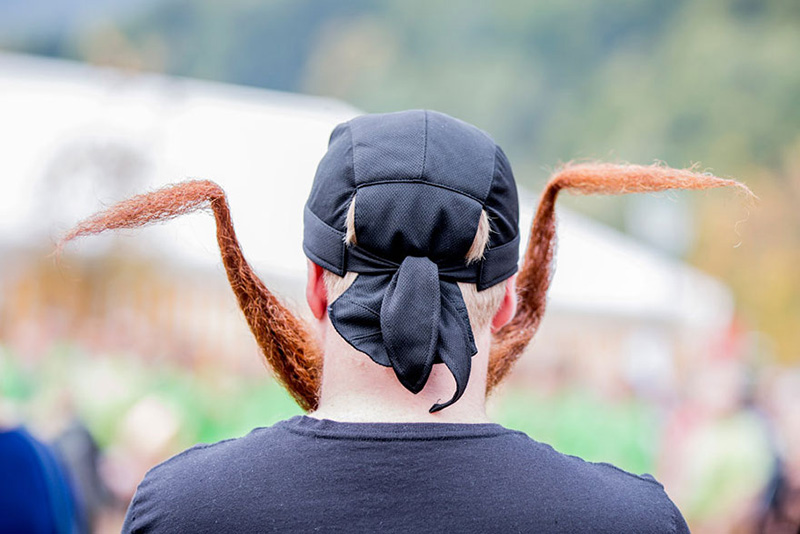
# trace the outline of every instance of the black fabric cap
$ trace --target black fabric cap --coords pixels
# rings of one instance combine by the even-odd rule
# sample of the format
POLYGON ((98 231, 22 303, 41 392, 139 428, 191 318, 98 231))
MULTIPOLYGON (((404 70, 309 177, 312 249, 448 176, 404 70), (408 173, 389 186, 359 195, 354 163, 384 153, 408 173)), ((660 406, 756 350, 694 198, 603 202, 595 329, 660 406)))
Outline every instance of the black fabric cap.
POLYGON ((519 250, 517 190, 509 162, 503 152, 484 131, 439 112, 418 110, 361 116, 334 128, 327 152, 319 164, 304 215, 304 251, 313 262, 341 276, 350 271, 360 273, 351 286, 327 308, 332 323, 341 336, 380 365, 391 366, 402 384, 415 394, 423 389, 434 363, 444 363, 456 378, 457 389, 451 400, 431 407, 432 413, 452 404, 463 394, 468 381, 472 356, 477 352, 466 308, 457 281, 475 283, 479 291, 505 280, 516 272, 519 250), (488 213, 491 228, 489 245, 482 260, 467 265, 465 257, 476 235, 482 209, 488 213), (345 245, 346 216, 354 197, 356 245, 345 245))

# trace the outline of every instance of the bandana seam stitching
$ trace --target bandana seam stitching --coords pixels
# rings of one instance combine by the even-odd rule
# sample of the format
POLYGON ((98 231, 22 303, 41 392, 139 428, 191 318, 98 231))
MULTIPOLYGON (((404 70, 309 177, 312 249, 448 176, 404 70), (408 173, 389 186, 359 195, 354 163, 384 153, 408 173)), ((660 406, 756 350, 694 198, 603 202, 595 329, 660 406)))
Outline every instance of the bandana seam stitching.
POLYGON ((377 181, 373 181, 366 183, 356 185, 356 190, 376 185, 393 184, 399 184, 403 183, 408 184, 421 184, 440 188, 472 199, 483 207, 484 203, 477 197, 473 195, 446 185, 419 179, 385 179, 377 181))

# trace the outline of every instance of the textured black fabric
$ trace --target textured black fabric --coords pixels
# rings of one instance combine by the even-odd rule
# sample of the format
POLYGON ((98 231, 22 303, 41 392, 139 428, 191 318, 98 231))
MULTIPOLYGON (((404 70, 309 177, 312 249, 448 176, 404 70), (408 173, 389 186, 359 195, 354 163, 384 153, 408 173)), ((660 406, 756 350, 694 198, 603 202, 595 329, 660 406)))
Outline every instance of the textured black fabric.
POLYGON ((479 291, 503 281, 516 272, 519 250, 517 190, 506 155, 484 131, 441 113, 419 110, 358 117, 333 129, 328 151, 319 165, 304 214, 304 251, 313 262, 341 276, 348 271, 360 273, 355 283, 327 310, 335 328, 353 347, 369 355, 376 363, 392 367, 401 383, 414 394, 422 390, 434 363, 444 362, 456 378, 456 393, 450 401, 433 406, 433 412, 456 402, 466 388, 472 356, 477 353, 463 299, 455 281, 475 283, 479 291), (483 209, 489 214, 491 230, 488 249, 481 260, 467 266, 465 258, 476 234, 483 209), (356 246, 344 244, 347 210, 355 197, 356 246))
MULTIPOLYGON (((400 266, 400 262, 382 258, 356 245, 345 246, 344 239, 346 233, 336 231, 326 225, 312 212, 306 207, 304 214, 304 223, 306 230, 305 245, 311 244, 306 251, 309 258, 319 265, 340 275, 344 274, 333 262, 339 259, 343 260, 346 253, 348 270, 362 274, 381 274, 394 273, 400 266)), ((472 282, 477 279, 481 280, 482 287, 489 287, 511 276, 517 269, 516 261, 519 249, 519 235, 506 244, 487 250, 484 255, 484 261, 467 264, 460 258, 437 262, 440 278, 451 281, 472 282)))
POLYGON ((521 433, 492 424, 434 424, 340 423, 297 417, 268 428, 257 429, 243 438, 195 447, 152 469, 141 483, 127 513, 123 533, 191 532, 196 533, 242 532, 338 532, 493 533, 688 533, 686 523, 663 489, 652 477, 631 475, 608 464, 589 463, 575 457, 563 455, 521 433))
POLYGON ((369 355, 376 363, 392 367, 402 384, 415 394, 423 388, 434 363, 445 363, 456 380, 456 392, 449 401, 434 405, 429 411, 436 412, 454 403, 465 391, 471 368, 471 356, 477 352, 465 305, 456 282, 439 279, 435 264, 426 258, 407 257, 394 273, 367 276, 359 275, 348 290, 329 307, 329 314, 333 325, 356 349, 369 355), (418 317, 426 317, 426 322, 419 324, 418 317), (411 347, 393 351, 394 347, 411 347), (400 281, 401 276, 413 279, 400 281))

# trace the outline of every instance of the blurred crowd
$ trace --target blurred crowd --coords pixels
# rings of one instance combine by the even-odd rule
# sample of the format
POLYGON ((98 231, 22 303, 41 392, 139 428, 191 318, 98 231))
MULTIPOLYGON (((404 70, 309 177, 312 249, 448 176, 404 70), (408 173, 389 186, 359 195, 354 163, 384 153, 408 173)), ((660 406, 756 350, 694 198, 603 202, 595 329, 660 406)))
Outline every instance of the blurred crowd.
MULTIPOLYGON (((25 358, 10 344, 0 344, 0 447, 4 471, 19 479, 43 481, 14 492, 17 496, 48 494, 48 499, 27 499, 28 506, 18 506, 2 496, 2 521, 21 521, 25 513, 42 521, 42 509, 29 504, 50 502, 47 518, 66 532, 117 532, 136 486, 149 468, 197 441, 213 441, 242 434, 251 429, 300 412, 265 373, 260 377, 238 375, 220 367, 179 368, 166 361, 145 361, 126 353, 93 354, 65 343, 55 345, 39 358, 25 358)), ((651 471, 665 487, 696 533, 796 533, 800 522, 800 370, 753 364, 738 358, 714 357, 700 363, 689 381, 678 388, 671 397, 647 398, 632 383, 612 389, 586 384, 562 364, 534 379, 521 373, 491 400, 495 420, 521 429, 567 453, 579 454, 593 461, 610 461, 632 471, 651 471)), ((0 531, 11 530, 24 523, 5 523, 0 531)))

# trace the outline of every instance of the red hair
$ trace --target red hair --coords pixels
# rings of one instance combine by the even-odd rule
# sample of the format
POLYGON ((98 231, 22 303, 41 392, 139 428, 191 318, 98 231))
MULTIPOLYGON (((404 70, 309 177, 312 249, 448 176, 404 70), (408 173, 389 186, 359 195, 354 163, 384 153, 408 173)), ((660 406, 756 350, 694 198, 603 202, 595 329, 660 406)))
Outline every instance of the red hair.
POLYGON ((64 236, 58 244, 59 251, 65 243, 76 238, 122 228, 133 228, 168 220, 199 209, 210 207, 216 219, 217 239, 226 273, 239 305, 256 340, 274 374, 305 411, 312 410, 317 406, 319 385, 321 378, 321 360, 319 351, 304 322, 293 315, 266 287, 245 259, 235 233, 225 193, 218 185, 210 181, 187 181, 127 199, 81 222, 64 236))
POLYGON ((743 192, 749 197, 755 197, 745 185, 733 180, 719 178, 709 174, 660 166, 620 165, 604 163, 586 163, 582 164, 568 164, 550 178, 541 196, 531 229, 529 240, 517 279, 518 304, 515 317, 493 336, 487 380, 487 392, 496 386, 509 372, 532 338, 538 328, 544 313, 546 304, 546 294, 552 278, 552 269, 556 238, 555 201, 560 191, 566 189, 579 194, 617 194, 653 192, 674 189, 686 189, 697 190, 731 186, 743 192))
MULTIPOLYGON (((139 227, 171 219, 196 210, 210 207, 216 219, 218 242, 228 279, 248 324, 273 372, 305 411, 317 408, 321 374, 322 358, 318 347, 304 322, 293 315, 265 286, 245 259, 235 234, 225 194, 219 186, 209 181, 189 181, 170 186, 123 201, 81 222, 62 238, 58 245, 59 250, 70 240, 115 229, 139 227)), ((617 194, 650 192, 671 189, 703 189, 731 186, 753 196, 747 187, 738 182, 688 170, 678 170, 660 166, 620 165, 593 163, 567 165, 552 177, 543 191, 532 226, 529 242, 517 280, 518 304, 514 318, 494 335, 488 369, 487 392, 496 386, 509 372, 537 330, 545 309, 547 292, 551 279, 555 240, 555 201, 562 188, 584 194, 617 194)))

